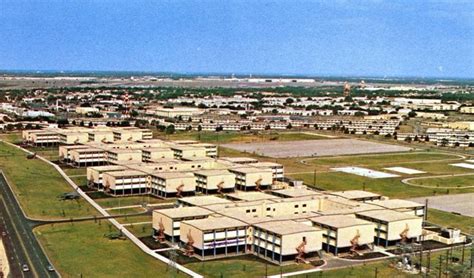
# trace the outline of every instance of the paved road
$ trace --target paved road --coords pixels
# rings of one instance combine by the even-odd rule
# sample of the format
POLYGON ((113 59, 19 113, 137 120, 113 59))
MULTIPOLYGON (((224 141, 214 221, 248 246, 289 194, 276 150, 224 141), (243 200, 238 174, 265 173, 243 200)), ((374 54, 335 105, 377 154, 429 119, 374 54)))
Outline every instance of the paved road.
POLYGON ((55 272, 51 273, 46 270, 46 266, 50 264, 47 258, 43 252, 32 231, 32 228, 39 223, 26 219, 3 176, 0 173, 0 229, 6 232, 6 236, 3 237, 13 277, 59 277, 55 272), (29 265, 30 271, 26 273, 22 273, 21 266, 24 262, 29 265))

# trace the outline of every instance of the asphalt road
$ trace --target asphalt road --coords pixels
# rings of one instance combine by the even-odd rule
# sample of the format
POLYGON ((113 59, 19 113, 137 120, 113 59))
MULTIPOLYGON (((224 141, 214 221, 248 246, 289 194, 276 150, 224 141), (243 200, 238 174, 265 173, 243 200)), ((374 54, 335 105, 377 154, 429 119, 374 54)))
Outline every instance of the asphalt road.
POLYGON ((41 248, 32 231, 32 229, 37 223, 26 218, 23 213, 12 192, 1 173, 0 175, 0 234, 2 236, 12 272, 12 277, 60 277, 54 272, 48 272, 46 268, 50 263, 41 248), (25 262, 30 267, 30 272, 22 272, 22 266, 25 262), (2 235, 5 231, 6 235, 2 235))

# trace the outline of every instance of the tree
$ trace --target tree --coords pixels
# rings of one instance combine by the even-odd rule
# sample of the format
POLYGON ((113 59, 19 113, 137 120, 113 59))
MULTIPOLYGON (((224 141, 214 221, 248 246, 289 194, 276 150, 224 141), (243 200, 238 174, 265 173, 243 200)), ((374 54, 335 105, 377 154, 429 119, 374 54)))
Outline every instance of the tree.
POLYGON ((175 126, 171 124, 172 125, 168 125, 165 130, 166 135, 167 134, 171 134, 175 133, 175 126))
POLYGON ((68 120, 66 119, 58 119, 57 122, 58 126, 64 126, 69 124, 68 120))
POLYGON ((414 111, 410 111, 408 114, 409 117, 416 117, 417 113, 414 111))
POLYGON ((287 98, 285 101, 286 104, 290 104, 294 103, 294 99, 292 98, 287 98))
POLYGON ((130 114, 132 118, 133 117, 137 117, 139 115, 138 111, 134 110, 132 110, 130 114))
POLYGON ((449 144, 449 140, 447 138, 443 138, 440 143, 441 146, 444 147, 448 145, 449 144))
POLYGON ((288 129, 292 129, 292 124, 290 123, 289 122, 286 128, 288 129))
POLYGON ((89 127, 93 127, 93 124, 91 120, 88 125, 89 127))
POLYGON ((82 126, 84 126, 84 121, 81 121, 79 125, 82 126))
POLYGON ((159 131, 164 132, 166 130, 166 126, 159 124, 156 126, 159 131))
POLYGON ((200 125, 199 124, 197 129, 199 132, 202 131, 202 126, 200 125))

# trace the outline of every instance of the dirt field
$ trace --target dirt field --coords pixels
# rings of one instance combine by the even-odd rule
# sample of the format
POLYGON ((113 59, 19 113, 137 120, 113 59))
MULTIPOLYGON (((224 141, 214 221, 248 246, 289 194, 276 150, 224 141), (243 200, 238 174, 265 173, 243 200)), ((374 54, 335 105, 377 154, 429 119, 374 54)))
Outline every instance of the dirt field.
POLYGON ((410 199, 410 200, 424 204, 426 198, 428 201, 428 207, 433 208, 440 210, 451 212, 459 213, 466 216, 474 217, 474 206, 473 202, 474 198, 474 193, 466 193, 468 194, 463 194, 449 195, 428 197, 416 198, 410 199))
POLYGON ((323 156, 339 155, 360 154, 376 153, 399 152, 408 151, 411 149, 407 147, 351 139, 332 139, 328 140, 315 140, 295 141, 277 142, 251 143, 239 144, 241 143, 225 144, 221 146, 246 152, 259 154, 265 156, 278 158, 291 157, 300 157, 323 156))

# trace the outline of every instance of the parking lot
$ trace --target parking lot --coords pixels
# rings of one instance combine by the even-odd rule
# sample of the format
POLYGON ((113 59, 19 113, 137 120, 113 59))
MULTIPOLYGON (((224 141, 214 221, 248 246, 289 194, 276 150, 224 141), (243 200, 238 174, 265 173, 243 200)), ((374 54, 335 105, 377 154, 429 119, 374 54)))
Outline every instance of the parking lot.
POLYGON ((464 194, 448 195, 427 197, 415 198, 409 200, 425 204, 425 199, 428 199, 428 207, 449 212, 459 213, 459 214, 467 216, 474 217, 474 202, 473 204, 474 197, 474 193, 468 193, 464 194))

